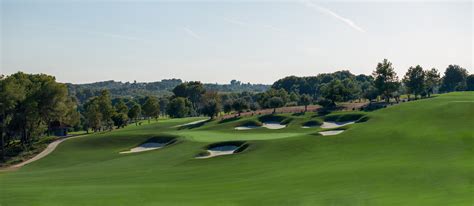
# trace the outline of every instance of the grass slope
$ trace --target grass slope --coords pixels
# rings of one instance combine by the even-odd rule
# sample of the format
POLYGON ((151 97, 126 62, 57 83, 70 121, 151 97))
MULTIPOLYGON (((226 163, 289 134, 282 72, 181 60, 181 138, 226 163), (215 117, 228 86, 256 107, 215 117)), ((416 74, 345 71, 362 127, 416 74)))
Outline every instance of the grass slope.
POLYGON ((233 130, 242 121, 257 120, 257 116, 222 122, 212 121, 193 128, 173 126, 198 120, 194 118, 163 120, 157 123, 139 126, 130 126, 121 130, 74 139, 62 143, 57 150, 45 158, 14 172, 0 173, 0 205, 233 205, 435 205, 472 205, 474 193, 473 185, 474 181, 474 92, 442 95, 434 98, 410 102, 369 113, 367 122, 347 126, 347 131, 337 136, 321 136, 313 134, 320 128, 300 129, 301 125, 312 119, 320 120, 325 117, 313 117, 313 114, 284 116, 292 119, 286 128, 279 130, 271 130, 263 128, 245 131, 233 130), (229 140, 246 140, 250 145, 248 149, 238 154, 205 159, 192 158, 210 143, 229 140), (119 153, 152 137, 174 135, 179 136, 178 141, 170 147, 147 152, 124 155, 119 153))

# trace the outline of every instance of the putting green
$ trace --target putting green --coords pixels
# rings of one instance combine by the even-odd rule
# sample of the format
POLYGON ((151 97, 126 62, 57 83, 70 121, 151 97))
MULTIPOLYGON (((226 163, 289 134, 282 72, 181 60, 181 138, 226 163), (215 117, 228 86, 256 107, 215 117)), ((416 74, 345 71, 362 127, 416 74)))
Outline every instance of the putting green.
POLYGON ((346 131, 336 136, 324 136, 316 135, 320 128, 302 129, 302 124, 313 119, 322 119, 311 114, 283 116, 290 119, 287 128, 276 130, 261 128, 237 132, 234 127, 245 121, 258 119, 254 117, 222 122, 213 121, 193 126, 179 127, 174 126, 202 119, 192 118, 164 120, 140 126, 131 125, 127 128, 111 132, 91 135, 63 142, 53 153, 16 171, 0 173, 0 205, 229 205, 432 205, 473 205, 474 156, 474 92, 462 92, 442 95, 433 98, 409 102, 368 113, 369 121, 345 126, 346 131), (195 155, 212 142, 219 142, 229 140, 245 140, 250 146, 242 153, 203 159, 194 159, 195 155), (158 150, 123 155, 119 153, 142 143, 153 136, 177 136, 178 142, 158 150))

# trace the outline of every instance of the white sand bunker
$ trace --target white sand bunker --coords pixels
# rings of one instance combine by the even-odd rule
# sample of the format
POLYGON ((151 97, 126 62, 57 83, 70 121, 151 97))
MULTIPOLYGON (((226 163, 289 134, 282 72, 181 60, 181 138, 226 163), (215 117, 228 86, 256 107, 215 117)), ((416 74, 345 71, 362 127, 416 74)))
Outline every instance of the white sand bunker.
MULTIPOLYGON (((281 129, 286 127, 286 125, 283 125, 278 122, 264 122, 261 127, 263 127, 269 129, 281 129)), ((260 128, 260 126, 239 126, 234 128, 236 129, 234 130, 248 130, 253 129, 260 128)))
POLYGON ((247 130, 259 128, 259 126, 239 126, 234 128, 236 130, 247 130))
POLYGON ((332 121, 326 122, 325 120, 321 126, 321 128, 327 128, 325 129, 335 128, 347 125, 354 124, 355 122, 355 121, 339 122, 330 122, 332 121))
POLYGON ((147 142, 149 143, 145 143, 137 147, 133 148, 128 151, 124 151, 119 153, 122 154, 133 153, 140 152, 148 151, 152 150, 159 149, 165 146, 167 144, 165 143, 161 143, 151 142, 147 142))
POLYGON ((233 145, 228 145, 224 146, 219 146, 211 148, 210 148, 207 150, 208 154, 204 156, 199 156, 195 158, 202 159, 209 158, 217 156, 227 155, 234 154, 234 152, 240 147, 233 145))
POLYGON ((318 133, 321 134, 323 136, 327 136, 336 135, 341 133, 345 131, 343 130, 333 130, 329 131, 323 131, 318 133))
POLYGON ((268 129, 281 129, 286 127, 286 125, 283 125, 278 122, 264 122, 262 126, 263 127, 267 128, 268 129))

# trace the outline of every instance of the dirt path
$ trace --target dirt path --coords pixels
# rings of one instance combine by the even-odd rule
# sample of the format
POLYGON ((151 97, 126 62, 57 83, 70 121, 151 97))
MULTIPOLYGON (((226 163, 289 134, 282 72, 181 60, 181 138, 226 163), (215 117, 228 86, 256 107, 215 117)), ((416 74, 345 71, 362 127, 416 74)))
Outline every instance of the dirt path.
POLYGON ((55 150, 58 145, 64 141, 84 136, 86 135, 77 135, 75 136, 71 136, 59 139, 51 143, 41 152, 32 158, 20 163, 4 168, 0 168, 0 171, 10 171, 18 169, 22 167, 23 166, 38 160, 46 156, 55 150))

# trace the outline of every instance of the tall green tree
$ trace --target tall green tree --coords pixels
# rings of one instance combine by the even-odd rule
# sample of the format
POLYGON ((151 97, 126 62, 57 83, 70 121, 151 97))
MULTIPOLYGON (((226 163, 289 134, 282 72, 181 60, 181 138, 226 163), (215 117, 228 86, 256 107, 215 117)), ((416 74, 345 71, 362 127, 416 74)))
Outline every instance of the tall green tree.
POLYGON ((443 92, 461 91, 465 89, 466 85, 466 78, 468 74, 467 70, 457 65, 449 65, 444 73, 444 76, 442 80, 442 84, 440 90, 445 91, 443 92))
POLYGON ((240 98, 233 101, 232 108, 236 111, 238 112, 238 116, 240 116, 243 111, 249 108, 249 106, 248 102, 243 99, 244 98, 240 98))
POLYGON ((233 102, 233 100, 228 100, 224 102, 223 109, 224 112, 227 113, 231 112, 233 110, 232 106, 233 102))
POLYGON ((19 104, 18 111, 19 117, 17 122, 20 122, 23 131, 22 134, 22 142, 25 149, 28 149, 32 142, 37 140, 44 132, 48 130, 53 121, 60 121, 67 113, 67 102, 69 99, 66 85, 56 82, 53 76, 42 74, 38 74, 30 75, 22 73, 17 73, 10 76, 13 78, 17 78, 26 89, 26 98, 19 104))
POLYGON ((145 103, 142 105, 142 109, 144 114, 148 119, 148 122, 150 122, 150 118, 154 118, 157 120, 158 117, 160 113, 160 107, 159 102, 157 98, 153 96, 148 96, 146 99, 145 103))
POLYGON ((141 113, 141 107, 138 103, 134 102, 133 102, 130 109, 128 113, 129 118, 135 121, 135 124, 138 125, 138 118, 140 117, 141 113))
POLYGON ((426 92, 429 98, 434 92, 435 88, 436 88, 439 86, 440 82, 440 74, 436 68, 432 68, 431 70, 425 71, 425 82, 426 92))
POLYGON ((112 119, 115 113, 115 110, 112 104, 110 96, 110 92, 107 90, 102 90, 100 96, 98 96, 97 101, 101 115, 102 119, 101 121, 103 125, 104 126, 108 129, 111 130, 113 129, 113 125, 114 123, 112 119))
POLYGON ((343 93, 341 94, 344 101, 359 99, 361 95, 361 87, 354 79, 350 78, 346 78, 341 81, 344 87, 343 93))
POLYGON ((391 97, 393 93, 397 91, 399 87, 399 83, 397 75, 393 67, 392 68, 392 63, 387 60, 388 59, 384 59, 383 62, 379 63, 378 64, 375 71, 373 73, 374 81, 374 85, 387 102, 389 102, 391 97))
POLYGON ((180 97, 187 98, 189 99, 192 105, 192 108, 195 110, 199 109, 199 103, 201 103, 201 99, 203 95, 204 95, 206 91, 203 84, 201 82, 197 81, 190 81, 192 82, 188 82, 182 83, 176 86, 173 90, 173 92, 176 97, 180 97))
POLYGON ((102 121, 103 119, 99 104, 99 100, 98 97, 93 97, 88 100, 84 105, 85 111, 84 110, 84 115, 86 122, 87 128, 91 128, 94 132, 100 131, 102 127, 102 121))
POLYGON ((221 106, 220 106, 219 102, 214 99, 212 99, 210 100, 205 102, 201 112, 205 115, 209 116, 212 119, 218 115, 220 111, 221 106))
POLYGON ((74 97, 69 97, 67 101, 65 103, 65 115, 60 118, 59 121, 60 122, 65 124, 66 125, 76 128, 79 126, 81 119, 81 115, 78 108, 78 102, 76 98, 74 97))
POLYGON ((363 94, 363 98, 367 99, 368 101, 369 99, 369 104, 372 103, 373 100, 377 99, 377 98, 379 94, 378 90, 373 86, 372 85, 370 86, 366 89, 365 90, 363 94))
POLYGON ((160 113, 164 115, 166 114, 166 110, 167 106, 169 103, 169 98, 167 97, 161 97, 159 100, 160 109, 160 113))
POLYGON ((25 89, 12 78, 6 78, 2 75, 0 78, 0 121, 0 134, 1 138, 0 141, 1 157, 0 161, 5 161, 6 148, 5 145, 7 141, 6 138, 7 127, 10 123, 15 113, 15 109, 19 103, 25 99, 25 89))
POLYGON ((115 126, 118 128, 122 128, 126 126, 128 122, 129 118, 128 115, 129 109, 128 107, 123 100, 124 99, 119 99, 117 103, 114 106, 116 111, 112 118, 113 121, 115 126))
POLYGON ((346 89, 340 80, 336 79, 335 79, 330 82, 322 86, 321 89, 322 96, 326 99, 331 101, 331 104, 328 105, 333 106, 337 105, 336 104, 336 102, 344 100, 344 96, 348 93, 346 90, 346 89))
POLYGON ((117 113, 121 113, 128 114, 129 109, 128 107, 123 100, 124 99, 119 99, 117 103, 114 105, 115 109, 115 110, 117 113))
POLYGON ((273 108, 273 113, 276 113, 276 108, 283 107, 285 104, 284 100, 280 97, 274 96, 276 97, 270 97, 272 98, 268 99, 267 105, 271 108, 273 108))
POLYGON ((472 75, 467 76, 466 81, 466 87, 468 91, 474 91, 474 74, 470 74, 472 75))
POLYGON ((263 93, 259 94, 258 100, 257 100, 259 104, 267 108, 273 108, 268 104, 270 99, 274 97, 279 97, 283 102, 283 104, 287 104, 285 103, 289 101, 289 96, 286 90, 282 88, 280 89, 274 89, 272 88, 263 93))
POLYGON ((425 73, 420 65, 417 65, 417 66, 409 68, 404 77, 403 80, 404 85, 407 87, 407 91, 410 95, 410 93, 414 94, 415 98, 416 99, 418 95, 422 94, 425 90, 425 73))
POLYGON ((128 123, 128 119, 129 119, 127 114, 125 113, 114 113, 113 117, 112 115, 112 119, 114 123, 114 125, 118 128, 124 128, 127 124, 128 123))
POLYGON ((167 112, 170 117, 176 118, 180 118, 184 117, 188 115, 190 111, 191 104, 187 98, 180 97, 176 97, 172 99, 168 105, 167 112))
POLYGON ((309 105, 311 104, 313 100, 311 96, 307 94, 304 94, 300 96, 299 104, 300 102, 300 104, 305 106, 304 112, 308 112, 307 111, 308 104, 309 105))
POLYGON ((66 84, 58 83, 53 76, 42 74, 28 74, 19 72, 9 76, 1 78, 2 97, 0 101, 2 110, 0 116, 1 123, 2 145, 5 145, 5 136, 19 136, 23 149, 28 150, 30 146, 48 131, 55 122, 68 123, 76 123, 78 119, 76 104, 69 96, 66 84))

